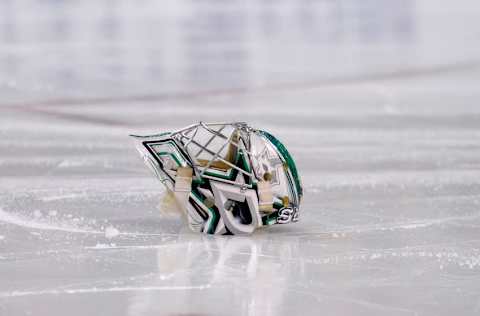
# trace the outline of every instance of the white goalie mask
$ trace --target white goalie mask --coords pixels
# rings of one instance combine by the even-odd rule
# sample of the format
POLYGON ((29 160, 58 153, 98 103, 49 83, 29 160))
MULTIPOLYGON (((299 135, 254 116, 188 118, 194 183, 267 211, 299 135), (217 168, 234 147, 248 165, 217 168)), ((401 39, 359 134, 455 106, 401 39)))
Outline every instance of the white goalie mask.
POLYGON ((242 122, 228 123, 205 123, 201 122, 176 131, 147 136, 131 135, 137 140, 137 148, 158 179, 173 193, 180 208, 186 213, 189 225, 192 230, 209 234, 249 234, 259 227, 298 221, 299 207, 303 192, 300 178, 294 161, 283 144, 268 132, 255 129, 242 122))

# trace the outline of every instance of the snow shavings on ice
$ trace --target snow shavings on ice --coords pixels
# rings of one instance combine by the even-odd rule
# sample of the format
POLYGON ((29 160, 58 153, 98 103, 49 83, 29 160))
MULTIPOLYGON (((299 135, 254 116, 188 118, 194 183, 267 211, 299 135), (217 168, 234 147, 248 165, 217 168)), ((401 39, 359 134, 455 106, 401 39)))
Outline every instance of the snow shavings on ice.
POLYGON ((51 195, 53 196, 51 196, 39 197, 39 200, 46 202, 56 201, 60 200, 71 199, 83 198, 87 195, 83 193, 81 194, 70 193, 72 194, 51 195))
MULTIPOLYGON (((111 239, 120 236, 142 237, 165 236, 171 235, 167 233, 154 233, 132 232, 121 232, 111 225, 106 227, 105 230, 97 230, 84 227, 75 226, 75 223, 82 222, 81 218, 73 218, 73 216, 68 216, 72 219, 67 223, 60 223, 56 221, 52 221, 51 219, 44 217, 41 211, 35 211, 32 218, 13 213, 7 212, 0 208, 0 222, 6 223, 24 228, 28 228, 40 230, 55 231, 60 231, 70 233, 78 233, 89 234, 104 235, 106 239, 111 239)), ((54 217, 57 215, 56 210, 53 214, 49 212, 49 217, 54 217)))
POLYGON ((399 259, 411 259, 416 260, 421 259, 432 260, 438 263, 441 270, 450 265, 455 265, 462 268, 475 269, 480 269, 480 252, 476 251, 472 251, 465 253, 451 249, 452 250, 447 249, 435 251, 431 250, 399 249, 397 250, 381 250, 374 252, 357 253, 353 254, 328 256, 323 258, 308 259, 304 261, 314 264, 337 264, 356 261, 365 262, 369 262, 382 260, 399 259))
POLYGON ((43 215, 40 210, 34 211, 34 219, 7 212, 0 208, 0 222, 6 223, 18 226, 25 228, 29 228, 41 230, 60 231, 72 233, 100 234, 103 234, 103 232, 99 231, 80 228, 74 226, 46 221, 40 220, 43 215))
POLYGON ((105 230, 105 236, 107 239, 111 239, 116 237, 120 234, 119 230, 112 226, 107 226, 105 230))
POLYGON ((137 287, 133 286, 119 287, 102 288, 96 287, 88 288, 66 289, 53 289, 49 290, 29 291, 20 291, 4 292, 0 292, 0 298, 22 297, 25 296, 53 295, 68 294, 81 294, 98 293, 119 292, 142 291, 174 291, 197 290, 201 290, 210 288, 209 284, 204 285, 194 286, 153 286, 137 287))
POLYGON ((111 249, 112 247, 116 247, 116 245, 114 244, 110 244, 98 243, 93 247, 85 247, 88 249, 111 249))

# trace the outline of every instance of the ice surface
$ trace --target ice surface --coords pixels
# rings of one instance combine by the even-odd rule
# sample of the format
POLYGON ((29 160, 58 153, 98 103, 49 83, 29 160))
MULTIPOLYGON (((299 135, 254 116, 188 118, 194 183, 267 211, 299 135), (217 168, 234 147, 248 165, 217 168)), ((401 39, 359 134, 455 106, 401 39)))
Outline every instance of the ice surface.
POLYGON ((117 237, 120 233, 116 228, 112 226, 108 226, 105 230, 105 238, 110 239, 117 237))
POLYGON ((461 4, 433 1, 239 1, 230 3, 215 1, 143 1, 105 2, 93 1, 0 1, 0 315, 478 315, 480 311, 480 93, 480 46, 478 35, 480 4, 472 0, 461 4), (183 126, 198 120, 213 121, 242 120, 271 131, 285 143, 297 161, 306 191, 299 223, 263 230, 250 237, 203 236, 189 232, 178 217, 162 214, 163 188, 146 169, 127 134, 134 132, 146 134, 183 126))

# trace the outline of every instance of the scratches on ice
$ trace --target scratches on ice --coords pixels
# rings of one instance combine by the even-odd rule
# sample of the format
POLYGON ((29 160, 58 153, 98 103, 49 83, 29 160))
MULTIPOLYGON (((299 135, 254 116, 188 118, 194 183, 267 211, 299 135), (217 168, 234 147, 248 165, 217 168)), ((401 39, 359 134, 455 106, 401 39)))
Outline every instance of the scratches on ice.
POLYGON ((377 231, 386 231, 409 230, 423 228, 448 224, 452 225, 460 221, 469 221, 480 218, 480 214, 471 214, 473 215, 459 216, 454 216, 435 219, 428 219, 409 221, 397 223, 369 225, 357 227, 348 228, 340 231, 340 233, 363 233, 377 231))
MULTIPOLYGON (((102 235, 106 235, 105 231, 86 228, 77 227, 63 223, 42 221, 30 218, 16 214, 4 211, 1 207, 0 209, 0 223, 4 223, 13 225, 18 226, 23 228, 27 228, 39 230, 56 231, 71 233, 91 234, 102 235)), ((118 232, 117 236, 145 237, 164 236, 173 235, 166 233, 154 233, 132 232, 118 232)))
POLYGON ((338 227, 323 227, 323 229, 316 226, 309 227, 308 231, 298 232, 288 232, 289 235, 297 237, 317 235, 329 235, 334 238, 346 237, 347 235, 356 234, 365 234, 370 233, 391 231, 392 232, 406 230, 411 230, 422 229, 436 226, 441 227, 447 225, 464 225, 465 222, 470 222, 480 218, 480 212, 468 215, 460 216, 453 216, 438 218, 426 219, 422 219, 399 222, 357 225, 338 227))
POLYGON ((170 249, 174 247, 170 244, 164 245, 165 244, 145 245, 126 245, 120 246, 109 244, 97 244, 94 246, 87 246, 83 248, 86 250, 152 250, 164 248, 170 249))
POLYGON ((34 291, 20 291, 4 292, 0 292, 0 298, 26 297, 27 296, 55 295, 83 294, 109 293, 114 292, 148 291, 174 291, 197 290, 202 290, 210 288, 209 284, 204 285, 192 286, 136 286, 114 287, 103 288, 95 287, 88 288, 66 289, 50 289, 34 291))
POLYGON ((299 293, 305 296, 311 297, 321 304, 324 300, 340 301, 343 305, 350 304, 360 306, 366 308, 370 310, 376 310, 381 311, 385 313, 395 313, 407 314, 416 316, 418 313, 412 310, 391 305, 375 303, 364 299, 350 297, 344 296, 346 297, 332 295, 318 294, 313 293, 308 291, 299 290, 295 290, 291 289, 290 291, 299 293))
POLYGON ((41 230, 58 231, 73 233, 99 234, 105 234, 100 231, 84 229, 72 226, 64 225, 60 225, 56 223, 43 222, 31 219, 4 211, 1 207, 0 210, 0 222, 14 225, 25 228, 29 228, 41 230))
POLYGON ((69 194, 65 194, 59 195, 47 196, 39 198, 40 200, 44 202, 48 202, 60 200, 73 199, 79 198, 83 198, 87 195, 85 193, 81 194, 78 194, 73 193, 69 194))
POLYGON ((306 263, 322 265, 329 264, 337 265, 338 264, 354 262, 370 262, 371 265, 375 261, 383 261, 390 262, 393 260, 416 260, 423 259, 430 262, 436 262, 440 270, 442 270, 446 267, 452 265, 472 270, 480 268, 480 253, 474 250, 467 252, 461 250, 449 249, 428 250, 426 249, 405 249, 394 249, 372 250, 361 252, 346 254, 334 255, 317 258, 302 259, 306 263))

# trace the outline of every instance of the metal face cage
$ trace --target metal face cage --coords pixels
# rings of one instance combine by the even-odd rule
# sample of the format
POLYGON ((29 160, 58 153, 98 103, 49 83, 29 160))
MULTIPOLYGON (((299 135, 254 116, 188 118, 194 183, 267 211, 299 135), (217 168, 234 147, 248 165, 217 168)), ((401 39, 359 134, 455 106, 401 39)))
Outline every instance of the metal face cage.
POLYGON ((254 155, 250 151, 249 133, 253 130, 244 122, 224 123, 201 123, 191 125, 174 132, 170 135, 189 156, 194 170, 195 179, 200 180, 206 178, 230 184, 244 188, 251 188, 253 180, 248 183, 241 183, 223 178, 218 176, 212 176, 209 172, 210 169, 226 170, 232 168, 252 179, 256 178, 252 171, 247 168, 239 168, 235 163, 236 155, 240 152, 249 163, 254 155))

